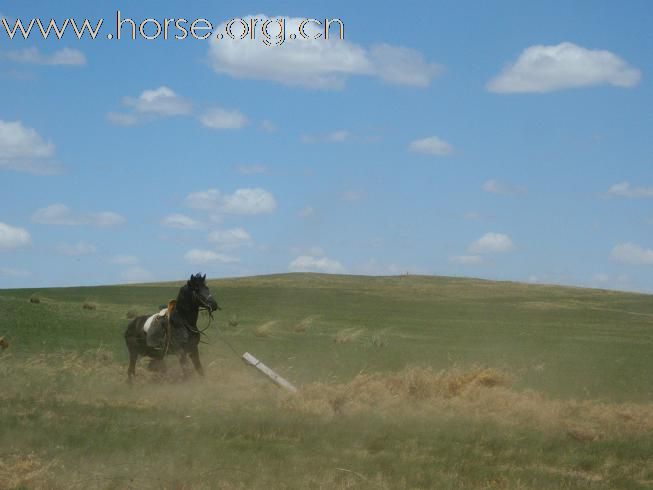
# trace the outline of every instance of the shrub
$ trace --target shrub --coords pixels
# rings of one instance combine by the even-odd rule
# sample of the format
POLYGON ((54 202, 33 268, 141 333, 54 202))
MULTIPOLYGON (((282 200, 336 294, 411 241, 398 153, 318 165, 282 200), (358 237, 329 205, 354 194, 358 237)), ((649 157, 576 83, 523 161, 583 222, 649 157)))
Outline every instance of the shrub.
POLYGON ((96 310, 97 308, 97 304, 92 302, 88 302, 88 301, 83 303, 82 308, 86 310, 96 310))
POLYGON ((29 299, 30 303, 37 304, 39 304, 41 301, 39 296, 35 293, 31 295, 29 299))

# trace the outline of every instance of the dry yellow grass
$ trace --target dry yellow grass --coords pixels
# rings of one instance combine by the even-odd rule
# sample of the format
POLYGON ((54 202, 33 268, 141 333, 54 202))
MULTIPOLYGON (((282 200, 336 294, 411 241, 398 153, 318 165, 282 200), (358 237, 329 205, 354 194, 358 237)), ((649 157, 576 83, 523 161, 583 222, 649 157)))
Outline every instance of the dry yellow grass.
POLYGON ((305 333, 310 329, 314 322, 319 316, 313 315, 305 318, 298 323, 293 327, 293 331, 297 333, 305 333))
POLYGON ((271 335, 274 326, 276 325, 277 321, 273 320, 272 321, 268 321, 260 325, 255 328, 254 333, 257 337, 266 337, 271 335))
MULTIPOLYGON (((623 433, 640 434, 653 433, 653 403, 606 403, 590 400, 563 400, 553 399, 539 392, 514 390, 510 373, 489 367, 455 368, 438 371, 422 367, 412 367, 389 373, 360 373, 347 383, 317 382, 305 384, 296 395, 289 395, 276 387, 256 371, 227 358, 210 362, 206 366, 206 379, 200 394, 193 382, 181 384, 181 372, 174 357, 168 358, 168 374, 162 386, 160 377, 148 372, 140 365, 136 385, 146 390, 147 396, 141 398, 139 390, 124 390, 126 365, 116 362, 110 350, 99 348, 82 353, 39 354, 20 361, 7 352, 0 367, 0 373, 4 379, 36 379, 45 387, 52 386, 52 392, 42 391, 41 396, 74 399, 87 404, 99 403, 120 406, 155 406, 161 403, 188 403, 188 394, 199 407, 218 401, 237 404, 255 400, 262 404, 277 404, 280 409, 327 418, 368 412, 393 414, 402 413, 428 418, 434 414, 452 414, 473 419, 492 419, 498 422, 549 431, 555 429, 578 441, 596 441, 612 434, 623 433), (62 391, 53 387, 62 376, 68 380, 68 388, 62 391)), ((14 390, 20 391, 22 384, 5 388, 5 396, 10 396, 14 390)))
POLYGON ((18 488, 43 489, 52 488, 48 475, 59 463, 55 460, 45 462, 41 461, 35 454, 14 454, 4 455, 0 460, 0 487, 9 489, 18 488))
MULTIPOLYGON (((303 420, 320 420, 328 427, 337 427, 346 417, 379 416, 401 423, 412 420, 425 427, 435 419, 465 420, 477 426, 486 421, 524 428, 548 434, 558 434, 575 444, 588 445, 616 436, 653 434, 653 404, 610 404, 593 401, 556 400, 537 392, 515 390, 511 373, 489 367, 453 368, 439 371, 423 367, 411 367, 395 372, 361 373, 346 383, 316 382, 303 385, 297 395, 291 395, 279 389, 254 370, 229 359, 217 359, 206 364, 206 379, 181 383, 175 357, 169 357, 169 373, 163 381, 141 367, 133 389, 126 389, 124 364, 114 359, 110 351, 100 348, 81 353, 50 353, 18 358, 8 352, 0 366, 0 375, 10 380, 2 396, 7 400, 19 399, 24 388, 24 379, 37 384, 32 394, 38 403, 71 402, 87 407, 90 413, 112 407, 118 411, 134 409, 153 410, 166 407, 166 413, 178 413, 187 420, 205 420, 207 410, 216 410, 223 414, 249 406, 264 407, 272 413, 303 420)), ((83 479, 84 475, 67 475, 56 458, 46 459, 39 453, 8 453, 0 461, 0 488, 51 488, 52 478, 83 479)), ((395 479, 391 483, 375 473, 357 474, 357 469, 342 464, 319 476, 324 488, 358 488, 363 481, 371 488, 404 488, 395 479)), ((590 470, 545 465, 532 469, 536 473, 550 473, 588 482, 599 481, 611 472, 600 467, 590 470)), ((261 437, 265 441, 297 436, 291 424, 289 432, 279 432, 274 422, 266 422, 263 418, 261 435, 251 430, 248 437, 261 437)), ((109 483, 84 479, 90 487, 112 488, 109 483)), ((17 404, 17 409, 26 411, 24 417, 33 417, 31 406, 17 404)), ((197 481, 187 488, 212 488, 209 482, 197 481)), ((43 404, 39 417, 58 417, 56 410, 43 412, 43 404)), ((306 487, 316 486, 316 475, 307 475, 306 487)), ((156 488, 181 488, 165 480, 156 488)), ((408 444, 406 458, 419 458, 419 450, 413 455, 408 444)), ((232 481, 225 481, 224 488, 240 488, 232 481)), ((101 475, 112 475, 115 469, 100 469, 101 475)), ((502 488, 500 482, 488 482, 488 487, 502 488)), ((251 421, 239 428, 248 432, 251 421)), ((370 454, 375 450, 373 441, 368 444, 370 454)), ((633 471, 644 471, 638 465, 633 471)))
POLYGON ((346 328, 341 330, 336 334, 334 338, 334 342, 340 344, 344 344, 354 342, 358 340, 362 337, 366 330, 362 328, 346 328))
POLYGON ((430 417, 435 414, 444 414, 468 417, 472 419, 491 419, 497 422, 513 425, 522 425, 544 431, 557 430, 578 441, 593 441, 602 439, 605 435, 623 433, 639 434, 653 432, 653 404, 612 404, 593 401, 555 400, 535 391, 518 391, 511 388, 512 380, 510 374, 491 368, 454 369, 437 372, 428 368, 412 367, 396 373, 382 374, 371 374, 361 373, 348 383, 341 384, 325 383, 314 383, 304 386, 298 395, 285 399, 283 405, 292 410, 327 418, 364 412, 409 413, 414 416, 430 417))

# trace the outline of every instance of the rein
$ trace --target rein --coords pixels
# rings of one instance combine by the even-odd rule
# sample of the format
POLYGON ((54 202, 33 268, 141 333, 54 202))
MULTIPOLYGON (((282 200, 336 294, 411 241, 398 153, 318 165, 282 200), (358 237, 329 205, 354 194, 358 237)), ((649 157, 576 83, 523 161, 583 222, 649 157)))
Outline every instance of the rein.
MULTIPOLYGON (((204 329, 194 328, 190 328, 187 324, 186 328, 190 331, 197 334, 202 335, 206 335, 205 332, 210 326, 213 319, 213 311, 209 305, 207 305, 203 298, 193 291, 195 297, 201 305, 200 310, 205 310, 208 312, 209 318, 207 325, 204 329)), ((238 352, 221 334, 218 338, 229 347, 232 352, 240 359, 240 355, 238 352)), ((208 344, 208 342, 200 341, 201 343, 208 344)))
POLYGON ((198 309, 198 311, 203 310, 207 311, 209 318, 207 325, 202 329, 197 328, 192 326, 186 322, 186 327, 190 332, 201 335, 206 335, 205 332, 210 326, 213 319, 213 312, 211 308, 199 294, 195 291, 193 291, 193 296, 201 305, 198 309))
MULTIPOLYGON (((200 305, 198 308, 198 313, 203 310, 207 312, 209 317, 206 326, 203 328, 199 328, 195 325, 191 325, 184 317, 183 326, 191 333, 200 336, 206 336, 205 332, 209 329, 214 318, 213 315, 213 311, 210 304, 196 291, 192 290, 193 299, 200 305)), ((168 352, 170 347, 172 335, 171 327, 169 322, 168 332, 166 336, 167 338, 164 352, 165 356, 168 352)), ((209 343, 199 339, 200 343, 208 344, 209 343)))

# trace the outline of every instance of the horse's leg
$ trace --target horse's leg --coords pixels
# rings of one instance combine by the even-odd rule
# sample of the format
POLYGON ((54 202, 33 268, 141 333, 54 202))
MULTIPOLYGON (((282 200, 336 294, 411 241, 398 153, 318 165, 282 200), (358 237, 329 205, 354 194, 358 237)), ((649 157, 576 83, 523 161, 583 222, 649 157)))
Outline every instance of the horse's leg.
POLYGON ((132 383, 132 378, 136 375, 135 371, 136 363, 138 358, 139 352, 143 353, 139 348, 139 340, 144 334, 142 327, 146 318, 144 315, 133 319, 129 324, 124 334, 126 344, 129 354, 128 383, 132 383))
POLYGON ((188 378, 188 371, 187 367, 188 359, 187 354, 186 352, 182 350, 179 354, 179 361, 182 371, 184 379, 188 378))
POLYGON ((159 370, 162 375, 166 375, 167 373, 167 366, 165 360, 165 358, 162 358, 161 357, 159 370))
POLYGON ((132 384, 132 378, 136 375, 135 371, 136 363, 138 356, 138 354, 135 349, 129 349, 129 353, 130 359, 129 358, 128 377, 128 382, 132 384))
POLYGON ((189 354, 190 357, 195 369, 199 375, 204 376, 204 371, 200 361, 199 354, 197 347, 196 347, 190 351, 189 354))

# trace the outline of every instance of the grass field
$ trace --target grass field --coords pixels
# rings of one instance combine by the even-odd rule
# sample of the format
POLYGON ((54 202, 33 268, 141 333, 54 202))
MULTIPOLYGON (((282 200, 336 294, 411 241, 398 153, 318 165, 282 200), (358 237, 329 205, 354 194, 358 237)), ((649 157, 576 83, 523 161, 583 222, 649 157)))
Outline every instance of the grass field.
POLYGON ((207 378, 182 382, 177 360, 170 356, 166 378, 148 371, 140 360, 134 387, 126 385, 127 354, 122 337, 129 311, 149 314, 175 295, 181 283, 123 286, 0 291, 0 332, 11 344, 0 356, 0 488, 226 488, 343 488, 395 489, 410 488, 653 488, 653 295, 424 276, 378 277, 290 274, 209 282, 223 309, 208 332, 208 344, 200 347, 207 378), (238 359, 220 338, 242 352, 249 351, 299 387, 299 395, 287 394, 238 359))

